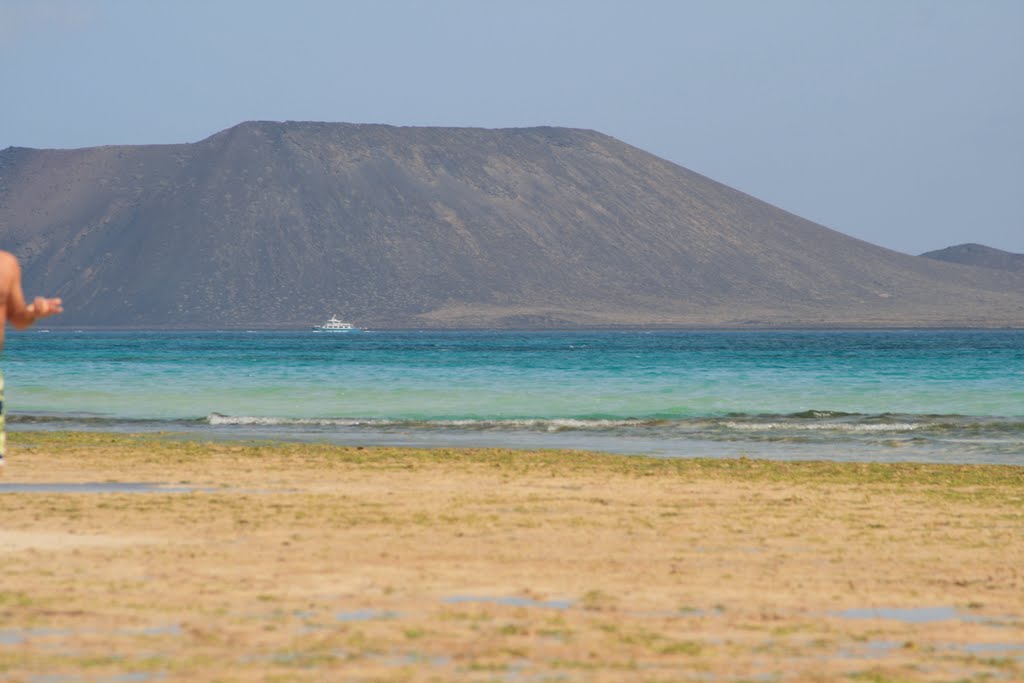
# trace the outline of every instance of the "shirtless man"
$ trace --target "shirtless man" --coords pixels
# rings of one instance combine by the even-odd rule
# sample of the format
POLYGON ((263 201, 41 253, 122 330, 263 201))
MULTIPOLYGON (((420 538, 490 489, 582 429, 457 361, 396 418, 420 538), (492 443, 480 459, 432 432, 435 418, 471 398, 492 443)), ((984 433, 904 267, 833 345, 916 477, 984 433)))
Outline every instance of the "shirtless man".
MULTIPOLYGON (((17 258, 8 252, 0 251, 0 350, 2 350, 5 324, 8 320, 16 329, 24 329, 30 326, 37 320, 63 311, 61 299, 36 297, 32 303, 26 305, 21 285, 21 271, 17 258)), ((0 466, 4 465, 5 437, 5 412, 3 402, 3 378, 0 372, 0 466)))

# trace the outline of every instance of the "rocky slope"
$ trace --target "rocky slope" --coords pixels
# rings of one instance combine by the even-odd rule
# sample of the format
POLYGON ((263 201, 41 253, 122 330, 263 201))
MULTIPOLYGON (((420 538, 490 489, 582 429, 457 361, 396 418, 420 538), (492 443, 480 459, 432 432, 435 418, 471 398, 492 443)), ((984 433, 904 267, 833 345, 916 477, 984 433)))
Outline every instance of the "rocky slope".
POLYGON ((503 327, 644 325, 1024 325, 1024 276, 1018 273, 966 267, 893 252, 832 231, 595 131, 555 128, 503 129, 416 128, 309 122, 247 122, 193 144, 50 150, 9 148, 0 152, 0 245, 23 258, 27 292, 65 297, 64 325, 163 327, 307 326, 334 313, 373 327, 503 327))

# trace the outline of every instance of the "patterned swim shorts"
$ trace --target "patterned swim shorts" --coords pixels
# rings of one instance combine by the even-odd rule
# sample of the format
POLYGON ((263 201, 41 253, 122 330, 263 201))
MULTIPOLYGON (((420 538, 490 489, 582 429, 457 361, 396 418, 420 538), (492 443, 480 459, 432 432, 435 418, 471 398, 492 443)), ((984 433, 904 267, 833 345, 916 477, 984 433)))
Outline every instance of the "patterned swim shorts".
POLYGON ((2 373, 0 373, 0 466, 4 465, 5 441, 6 437, 5 428, 5 416, 3 391, 4 385, 2 373))

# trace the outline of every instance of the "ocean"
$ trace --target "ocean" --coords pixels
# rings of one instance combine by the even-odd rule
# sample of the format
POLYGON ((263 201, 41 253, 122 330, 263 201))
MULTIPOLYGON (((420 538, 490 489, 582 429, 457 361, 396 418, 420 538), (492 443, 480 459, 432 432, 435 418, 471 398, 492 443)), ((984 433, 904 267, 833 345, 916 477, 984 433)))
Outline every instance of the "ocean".
POLYGON ((366 445, 583 449, 653 456, 1024 464, 1024 331, 909 330, 891 331, 390 331, 338 334, 303 332, 86 332, 34 330, 8 333, 3 359, 9 430, 109 430, 121 432, 179 432, 189 437, 294 440, 366 445))

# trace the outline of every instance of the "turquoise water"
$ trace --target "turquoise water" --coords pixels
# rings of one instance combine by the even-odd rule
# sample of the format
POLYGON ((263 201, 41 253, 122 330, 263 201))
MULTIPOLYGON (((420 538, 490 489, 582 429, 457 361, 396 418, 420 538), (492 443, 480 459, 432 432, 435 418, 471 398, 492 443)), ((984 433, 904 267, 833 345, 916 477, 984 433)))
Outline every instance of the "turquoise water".
POLYGON ((1024 463, 1024 331, 676 332, 377 332, 331 335, 302 332, 53 332, 9 333, 3 360, 12 429, 92 429, 185 431, 209 436, 299 439, 362 444, 584 448, 654 455, 1024 463))

